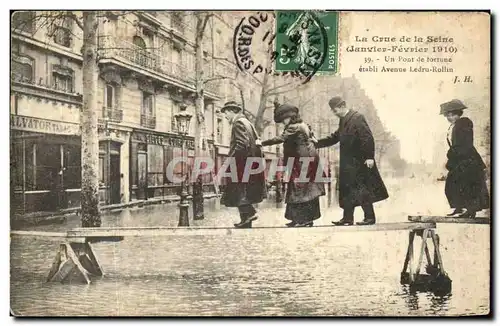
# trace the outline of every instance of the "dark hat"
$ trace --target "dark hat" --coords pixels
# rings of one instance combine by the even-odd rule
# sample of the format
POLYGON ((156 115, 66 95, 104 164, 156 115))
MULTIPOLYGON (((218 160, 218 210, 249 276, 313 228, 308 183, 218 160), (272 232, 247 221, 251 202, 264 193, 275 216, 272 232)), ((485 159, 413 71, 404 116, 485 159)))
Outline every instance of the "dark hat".
POLYGON ((459 110, 463 110, 467 108, 461 101, 457 99, 453 99, 453 100, 444 103, 440 105, 440 114, 444 115, 445 114, 449 112, 459 110))
POLYGON ((331 108, 332 109, 337 107, 344 103, 346 102, 341 98, 341 97, 337 96, 332 98, 329 100, 329 105, 331 108))
POLYGON ((228 101, 230 102, 226 102, 222 108, 220 110, 223 114, 227 109, 234 108, 238 109, 238 111, 242 111, 242 109, 240 105, 237 102, 233 101, 228 101))
POLYGON ((275 123, 279 123, 283 122, 284 119, 290 117, 295 116, 297 115, 299 111, 297 107, 287 104, 282 104, 274 110, 274 119, 275 123))

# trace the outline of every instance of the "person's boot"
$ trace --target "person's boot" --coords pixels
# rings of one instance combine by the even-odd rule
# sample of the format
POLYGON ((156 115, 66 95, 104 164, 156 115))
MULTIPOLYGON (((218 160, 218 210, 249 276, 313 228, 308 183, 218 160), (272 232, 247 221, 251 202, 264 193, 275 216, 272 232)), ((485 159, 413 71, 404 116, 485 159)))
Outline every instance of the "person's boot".
POLYGON ((257 220, 257 215, 253 215, 245 219, 238 223, 237 223, 233 225, 237 228, 246 228, 251 227, 253 221, 257 220))
POLYGON ((366 217, 364 220, 356 223, 356 225, 361 225, 359 226, 368 225, 374 225, 376 222, 377 221, 373 218, 366 219, 366 217))
POLYGON ((340 219, 342 220, 337 221, 333 221, 332 223, 337 226, 352 226, 353 224, 353 220, 344 218, 340 219))
POLYGON ((476 211, 471 210, 467 210, 461 214, 456 217, 459 218, 470 218, 472 219, 476 217, 476 211))
POLYGON ((449 216, 451 216, 449 217, 456 215, 464 213, 464 209, 460 208, 455 208, 454 211, 446 215, 449 216))

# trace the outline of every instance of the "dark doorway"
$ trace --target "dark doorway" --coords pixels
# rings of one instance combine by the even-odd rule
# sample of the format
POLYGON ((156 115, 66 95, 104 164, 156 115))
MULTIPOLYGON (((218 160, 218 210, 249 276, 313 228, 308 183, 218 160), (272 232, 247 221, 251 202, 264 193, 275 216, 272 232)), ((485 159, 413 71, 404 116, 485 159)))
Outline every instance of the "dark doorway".
POLYGON ((120 185, 121 180, 120 167, 120 156, 111 154, 110 159, 110 204, 116 204, 121 202, 120 185))
POLYGON ((144 153, 139 153, 138 156, 138 181, 137 198, 143 200, 143 199, 147 199, 146 195, 147 185, 147 155, 144 151, 144 153))

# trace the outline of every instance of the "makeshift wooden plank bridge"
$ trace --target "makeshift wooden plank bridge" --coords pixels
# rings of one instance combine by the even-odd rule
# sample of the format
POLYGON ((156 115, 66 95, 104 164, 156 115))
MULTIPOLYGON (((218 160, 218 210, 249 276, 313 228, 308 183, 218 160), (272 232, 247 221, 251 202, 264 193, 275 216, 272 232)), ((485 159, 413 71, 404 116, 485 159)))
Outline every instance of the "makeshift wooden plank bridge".
POLYGON ((440 239, 436 232, 436 223, 456 223, 485 224, 490 222, 483 219, 463 220, 437 216, 408 216, 409 222, 393 223, 382 223, 365 226, 317 226, 306 228, 268 227, 254 227, 250 229, 239 229, 228 227, 116 227, 76 228, 63 232, 17 231, 11 231, 11 236, 24 236, 50 238, 61 241, 46 281, 63 281, 74 271, 80 275, 89 285, 92 276, 104 276, 103 269, 97 258, 92 242, 113 242, 120 241, 127 237, 203 236, 212 235, 235 235, 247 232, 265 232, 269 233, 282 232, 301 234, 305 232, 309 232, 333 234, 337 232, 403 231, 409 231, 409 243, 401 274, 401 284, 410 284, 410 287, 423 288, 439 291, 451 291, 451 280, 445 272, 443 261, 440 251, 440 239), (414 256, 414 241, 416 236, 420 237, 422 240, 417 260, 414 256), (428 239, 432 242, 433 253, 432 258, 429 249, 428 239), (422 269, 426 271, 425 275, 421 273, 422 269), (427 264, 423 266, 425 257, 427 264))

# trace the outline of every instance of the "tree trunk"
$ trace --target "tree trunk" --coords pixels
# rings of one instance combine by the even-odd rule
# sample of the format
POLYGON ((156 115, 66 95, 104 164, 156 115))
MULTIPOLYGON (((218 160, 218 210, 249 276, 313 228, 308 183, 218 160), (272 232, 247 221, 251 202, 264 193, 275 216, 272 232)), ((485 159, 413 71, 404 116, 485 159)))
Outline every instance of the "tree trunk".
POLYGON ((268 74, 264 74, 261 91, 259 106, 254 123, 257 132, 261 137, 264 130, 264 114, 266 109, 267 103, 267 97, 266 93, 268 81, 268 74))
MULTIPOLYGON (((203 44, 204 26, 203 22, 206 14, 196 13, 197 25, 195 44, 195 85, 196 89, 195 100, 195 113, 196 119, 195 142, 195 158, 203 157, 203 146, 205 134, 204 101, 204 90, 203 67, 204 62, 203 55, 203 44)), ((193 185, 193 219, 204 219, 203 204, 203 185, 201 175, 193 185)))
POLYGON ((81 124, 81 215, 82 227, 99 227, 101 224, 101 220, 99 208, 99 184, 98 180, 99 160, 98 120, 97 111, 97 91, 98 75, 97 52, 97 32, 98 22, 96 12, 92 11, 85 11, 83 14, 83 38, 84 42, 83 47, 83 105, 80 116, 81 124))

